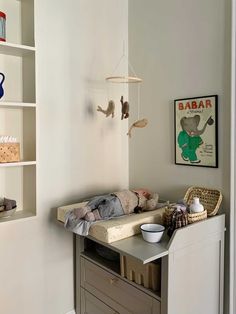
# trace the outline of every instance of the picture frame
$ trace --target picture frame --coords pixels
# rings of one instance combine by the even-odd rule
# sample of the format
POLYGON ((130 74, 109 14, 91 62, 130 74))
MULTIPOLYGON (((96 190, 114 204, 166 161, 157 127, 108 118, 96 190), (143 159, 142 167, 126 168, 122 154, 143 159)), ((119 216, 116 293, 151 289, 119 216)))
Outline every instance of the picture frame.
POLYGON ((179 99, 174 100, 175 149, 175 164, 180 165, 206 167, 218 168, 218 95, 210 95, 208 96, 203 96, 179 99))

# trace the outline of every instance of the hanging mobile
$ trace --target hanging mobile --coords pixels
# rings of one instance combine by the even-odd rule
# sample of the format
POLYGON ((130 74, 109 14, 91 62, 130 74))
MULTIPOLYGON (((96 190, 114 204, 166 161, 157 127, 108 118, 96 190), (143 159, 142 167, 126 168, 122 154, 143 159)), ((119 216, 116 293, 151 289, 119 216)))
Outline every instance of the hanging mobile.
MULTIPOLYGON (((114 70, 112 75, 108 77, 106 77, 106 81, 110 83, 139 83, 138 86, 138 98, 137 102, 138 108, 138 118, 130 127, 127 134, 130 138, 131 136, 131 130, 134 128, 143 128, 148 124, 148 120, 146 118, 140 119, 139 115, 140 109, 140 84, 143 80, 137 76, 133 68, 125 54, 124 43, 123 44, 123 53, 116 66, 114 70), (129 72, 133 74, 131 75, 114 75, 117 71, 117 70, 121 63, 124 59, 127 59, 128 67, 129 72)), ((121 120, 125 119, 129 117, 129 110, 130 106, 128 101, 124 101, 124 97, 122 95, 120 100, 121 104, 121 120)))

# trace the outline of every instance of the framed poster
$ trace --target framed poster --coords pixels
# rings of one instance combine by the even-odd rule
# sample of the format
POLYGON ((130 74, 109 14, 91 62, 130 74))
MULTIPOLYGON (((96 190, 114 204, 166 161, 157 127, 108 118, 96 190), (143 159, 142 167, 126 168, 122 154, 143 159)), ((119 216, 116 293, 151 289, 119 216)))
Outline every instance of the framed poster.
POLYGON ((177 99, 174 101, 175 117, 175 164, 218 168, 218 159, 217 118, 217 113, 218 99, 217 95, 209 95, 211 96, 206 96, 182 99, 177 99))

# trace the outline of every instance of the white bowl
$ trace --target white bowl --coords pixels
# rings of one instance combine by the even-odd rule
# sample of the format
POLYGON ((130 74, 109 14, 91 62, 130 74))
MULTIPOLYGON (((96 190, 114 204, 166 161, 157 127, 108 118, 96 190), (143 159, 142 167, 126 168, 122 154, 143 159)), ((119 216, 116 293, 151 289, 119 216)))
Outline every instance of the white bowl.
POLYGON ((14 214, 16 210, 16 207, 10 210, 5 210, 0 212, 0 218, 7 218, 14 214))
POLYGON ((154 243, 156 242, 160 242, 161 239, 163 235, 165 228, 163 225, 157 224, 144 224, 140 226, 142 234, 144 240, 148 242, 154 243))

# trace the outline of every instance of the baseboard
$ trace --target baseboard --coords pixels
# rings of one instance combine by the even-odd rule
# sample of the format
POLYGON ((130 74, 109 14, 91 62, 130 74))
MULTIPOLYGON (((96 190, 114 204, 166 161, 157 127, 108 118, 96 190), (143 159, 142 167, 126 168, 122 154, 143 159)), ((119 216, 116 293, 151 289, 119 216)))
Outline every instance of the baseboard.
POLYGON ((72 310, 66 313, 64 314, 76 314, 75 310, 72 310))

